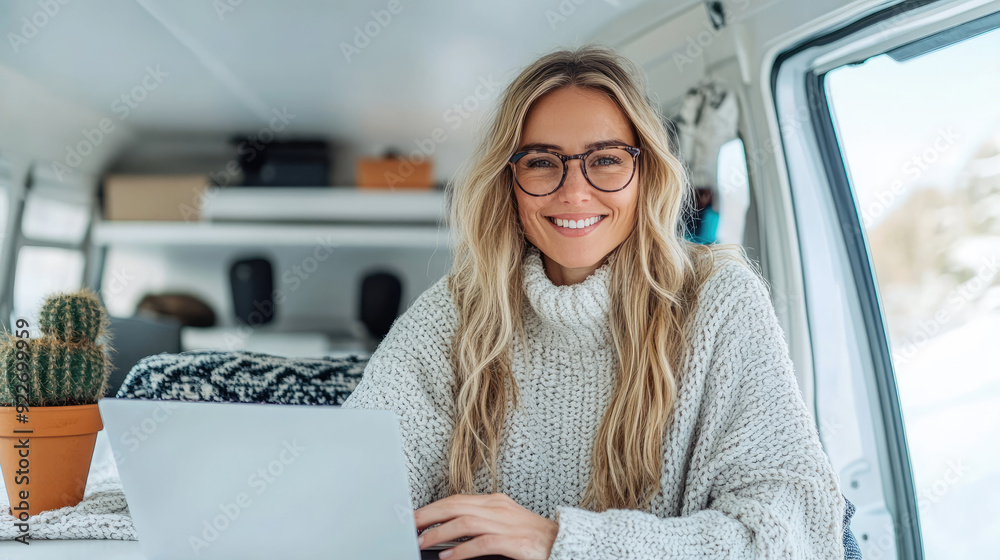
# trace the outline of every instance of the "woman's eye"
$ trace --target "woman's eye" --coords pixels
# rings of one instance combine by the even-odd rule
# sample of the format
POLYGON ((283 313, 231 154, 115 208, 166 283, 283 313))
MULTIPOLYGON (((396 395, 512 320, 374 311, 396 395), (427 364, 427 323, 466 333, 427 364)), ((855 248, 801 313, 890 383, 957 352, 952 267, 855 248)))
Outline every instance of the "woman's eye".
POLYGON ((551 165, 551 162, 545 159, 536 159, 528 162, 528 167, 547 167, 551 165))
POLYGON ((606 157, 602 157, 595 161, 594 165, 604 166, 611 165, 616 165, 621 163, 621 160, 617 158, 609 156, 604 156, 606 157))

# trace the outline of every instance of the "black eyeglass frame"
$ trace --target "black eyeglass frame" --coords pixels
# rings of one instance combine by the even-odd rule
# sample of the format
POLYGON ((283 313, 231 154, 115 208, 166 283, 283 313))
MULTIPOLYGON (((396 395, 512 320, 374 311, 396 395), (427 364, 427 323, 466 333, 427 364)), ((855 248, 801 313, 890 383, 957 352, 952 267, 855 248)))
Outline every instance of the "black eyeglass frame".
POLYGON ((534 153, 546 153, 559 157, 562 163, 563 172, 558 186, 550 192, 543 194, 534 194, 526 191, 517 178, 516 168, 512 166, 512 172, 515 182, 522 191, 530 196, 539 197, 549 196, 557 191, 563 186, 568 170, 568 160, 581 159, 581 170, 588 183, 594 188, 602 192, 618 192, 629 186, 634 177, 637 166, 637 158, 641 150, 635 147, 626 145, 610 145, 592 149, 580 154, 572 155, 565 155, 545 149, 536 149, 519 152, 512 155, 507 162, 515 167, 517 162, 526 155, 534 153), (620 188, 612 190, 607 190, 597 187, 589 177, 586 170, 586 158, 594 152, 618 147, 625 150, 633 156, 633 166, 632 173, 628 181, 620 188))

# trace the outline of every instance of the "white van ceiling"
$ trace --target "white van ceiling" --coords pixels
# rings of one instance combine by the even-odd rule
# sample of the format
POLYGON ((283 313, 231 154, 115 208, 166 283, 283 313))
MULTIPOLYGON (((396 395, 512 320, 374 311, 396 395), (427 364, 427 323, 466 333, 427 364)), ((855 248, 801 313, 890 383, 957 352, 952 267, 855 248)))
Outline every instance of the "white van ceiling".
MULTIPOLYGON (((80 138, 82 128, 95 126, 102 116, 111 117, 122 131, 104 147, 113 152, 91 160, 113 160, 116 153, 157 137, 220 139, 265 128, 277 110, 290 120, 286 135, 325 137, 359 155, 373 155, 392 145, 407 152, 436 128, 444 128, 450 138, 435 157, 450 172, 466 155, 485 109, 524 65, 543 53, 588 42, 629 20, 628 33, 637 34, 701 1, 566 0, 541 3, 529 0, 503 2, 379 0, 361 2, 308 0, 261 2, 234 0, 195 2, 152 0, 89 2, 20 0, 0 4, 0 16, 9 44, 0 50, 0 93, 15 91, 31 99, 0 101, 0 126, 27 127, 8 112, 33 115, 30 126, 19 135, 54 128, 44 139, 55 147, 34 153, 58 159, 80 138), (477 109, 464 118, 454 107, 463 103, 477 109), (138 95, 128 105, 130 92, 138 95)), ((683 78, 692 83, 700 76, 689 71, 683 78)), ((690 84, 673 83, 674 95, 690 84)), ((30 139, 21 146, 38 144, 43 140, 30 139)))

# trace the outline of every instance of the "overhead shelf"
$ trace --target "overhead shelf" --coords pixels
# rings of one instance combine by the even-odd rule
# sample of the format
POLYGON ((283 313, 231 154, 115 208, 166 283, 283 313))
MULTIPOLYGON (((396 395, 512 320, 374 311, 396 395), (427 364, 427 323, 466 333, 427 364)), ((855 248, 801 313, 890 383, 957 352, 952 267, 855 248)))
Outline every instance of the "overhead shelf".
POLYGON ((354 187, 224 187, 210 190, 201 201, 201 220, 213 222, 350 223, 437 224, 446 222, 445 209, 445 192, 438 190, 394 190, 362 189, 354 187))
POLYGON ((343 225, 339 224, 321 225, 307 224, 171 222, 130 221, 99 221, 94 224, 91 240, 97 246, 126 246, 133 245, 150 246, 307 246, 319 244, 359 247, 407 247, 424 248, 445 247, 450 244, 450 232, 446 226, 382 225, 343 225))
POLYGON ((445 192, 436 190, 417 191, 362 189, 351 187, 224 187, 210 190, 201 201, 199 221, 140 221, 106 220, 94 223, 91 240, 97 246, 261 246, 307 246, 319 243, 357 247, 412 247, 419 248, 447 246, 450 236, 445 217, 445 192))

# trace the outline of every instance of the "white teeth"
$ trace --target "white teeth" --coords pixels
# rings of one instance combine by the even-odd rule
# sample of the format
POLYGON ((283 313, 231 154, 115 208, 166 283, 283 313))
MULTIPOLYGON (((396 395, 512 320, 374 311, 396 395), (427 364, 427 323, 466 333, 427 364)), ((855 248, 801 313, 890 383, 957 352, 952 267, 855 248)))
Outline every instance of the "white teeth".
POLYGON ((596 223, 604 218, 604 216, 596 216, 588 219, 575 221, 573 220, 564 220, 556 218, 550 218, 556 225, 571 229, 579 229, 587 227, 596 223))

